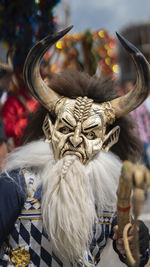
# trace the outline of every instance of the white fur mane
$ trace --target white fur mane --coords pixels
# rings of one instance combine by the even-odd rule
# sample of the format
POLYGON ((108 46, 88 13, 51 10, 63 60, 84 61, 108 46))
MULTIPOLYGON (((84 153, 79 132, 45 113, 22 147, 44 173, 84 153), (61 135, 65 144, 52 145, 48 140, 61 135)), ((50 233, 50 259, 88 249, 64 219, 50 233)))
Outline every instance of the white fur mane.
MULTIPOLYGON (((116 191, 118 183, 121 167, 121 161, 116 155, 111 152, 106 152, 100 151, 94 158, 94 159, 89 162, 85 169, 90 177, 91 183, 96 200, 98 204, 99 194, 101 199, 103 199, 103 203, 107 203, 112 207, 116 201, 116 191), (101 183, 97 182, 101 179, 101 183), (94 185, 98 185, 95 187, 94 185)), ((25 145, 15 149, 14 151, 9 154, 7 158, 5 167, 8 172, 14 169, 35 167, 40 173, 46 165, 52 166, 56 163, 54 158, 52 146, 51 144, 47 143, 43 140, 37 140, 39 141, 34 141, 25 145)))
POLYGON ((36 168, 40 169, 48 163, 51 162, 53 165, 55 162, 53 152, 51 145, 50 145, 43 140, 37 140, 39 141, 34 141, 23 146, 16 148, 13 152, 9 153, 7 158, 6 161, 5 169, 8 171, 10 171, 14 169, 23 168, 38 167, 36 168))

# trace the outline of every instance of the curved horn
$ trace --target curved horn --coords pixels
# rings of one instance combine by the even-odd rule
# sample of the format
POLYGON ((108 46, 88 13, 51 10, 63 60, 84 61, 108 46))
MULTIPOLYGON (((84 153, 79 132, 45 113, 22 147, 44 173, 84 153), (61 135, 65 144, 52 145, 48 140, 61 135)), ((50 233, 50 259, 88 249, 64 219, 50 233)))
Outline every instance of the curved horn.
POLYGON ((137 76, 137 80, 135 85, 133 89, 126 94, 118 98, 114 99, 110 101, 114 110, 115 114, 117 118, 121 117, 135 109, 146 99, 149 93, 149 64, 143 54, 132 44, 128 41, 122 36, 117 33, 116 33, 118 38, 123 46, 131 56, 135 64, 136 68, 137 76))
POLYGON ((69 31, 71 30, 73 26, 71 26, 64 29, 64 30, 52 35, 49 35, 36 44, 29 52, 25 62, 24 67, 23 73, 24 79, 31 93, 46 109, 51 110, 59 99, 60 99, 60 96, 49 87, 46 84, 41 77, 40 72, 40 62, 42 58, 46 51, 62 37, 69 31))

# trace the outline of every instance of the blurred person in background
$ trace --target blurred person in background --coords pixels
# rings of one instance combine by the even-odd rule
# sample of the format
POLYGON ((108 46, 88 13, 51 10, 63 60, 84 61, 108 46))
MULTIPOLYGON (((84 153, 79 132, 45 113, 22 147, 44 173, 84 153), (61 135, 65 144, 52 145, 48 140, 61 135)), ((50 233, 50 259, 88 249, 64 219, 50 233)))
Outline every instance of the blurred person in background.
MULTIPOLYGON (((140 138, 143 144, 143 162, 145 163, 148 168, 150 168, 150 95, 138 108, 130 113, 134 121, 135 125, 135 130, 140 138)), ((131 42, 144 54, 148 61, 149 63, 150 61, 150 22, 148 23, 137 24, 135 25, 129 26, 123 29, 122 28, 121 34, 131 42)), ((133 89, 136 79, 136 74, 134 65, 132 61, 128 56, 121 48, 119 44, 118 45, 118 60, 121 72, 120 81, 121 87, 123 88, 124 92, 125 93, 126 93, 133 89)))
POLYGON ((33 112, 36 110, 37 102, 33 98, 26 87, 22 78, 22 67, 21 69, 17 69, 17 71, 12 75, 15 75, 15 83, 12 79, 11 81, 11 85, 9 89, 7 88, 4 89, 7 90, 7 96, 6 100, 3 104, 1 110, 1 114, 3 118, 4 122, 6 135, 11 144, 12 148, 20 145, 20 141, 24 130, 27 125, 28 121, 28 116, 33 112))
POLYGON ((144 148, 143 155, 143 159, 146 166, 150 169, 150 113, 149 109, 150 103, 150 95, 147 100, 139 107, 135 110, 131 112, 131 115, 134 120, 136 127, 135 129, 136 131, 143 143, 143 150, 144 148))
MULTIPOLYGON (((2 110, 4 104, 7 99, 7 96, 10 89, 11 84, 13 79, 13 71, 14 73, 12 62, 12 51, 9 51, 7 54, 6 58, 6 62, 0 62, 0 112, 1 114, 2 110)), ((7 145, 8 151, 12 151, 14 148, 14 142, 12 138, 8 138, 10 139, 7 139, 7 145)), ((5 132, 4 126, 3 119, 1 118, 3 126, 3 131, 5 132)))
POLYGON ((30 113, 36 109, 37 102, 33 98, 24 84, 22 77, 22 68, 20 67, 14 70, 13 66, 12 59, 9 55, 11 54, 9 52, 8 55, 7 62, 0 62, 0 78, 1 100, 1 116, 2 116, 5 128, 5 132, 8 139, 8 148, 11 152, 15 147, 20 145, 20 140, 23 133, 24 129, 27 125, 28 117, 30 113), (5 92, 5 100, 3 98, 5 92))
MULTIPOLYGON (((33 98, 29 92, 27 87, 24 83, 22 76, 22 71, 25 59, 28 52, 35 42, 42 38, 47 34, 54 31, 56 26, 56 22, 53 15, 53 9, 59 2, 59 0, 55 0, 51 1, 47 0, 43 1, 42 0, 36 1, 19 0, 13 1, 9 0, 0 1, 0 16, 1 20, 0 25, 0 39, 1 43, 6 49, 8 51, 12 50, 15 51, 11 64, 13 68, 12 72, 8 74, 8 69, 6 69, 0 82, 2 90, 6 90, 7 92, 6 98, 3 101, 1 111, 5 127, 5 132, 8 139, 9 144, 11 140, 11 149, 20 145, 20 141, 23 134, 24 129, 27 125, 28 121, 28 117, 36 110, 37 105, 37 101, 33 98)), ((3 66, 5 64, 0 64, 0 68, 4 71, 3 66)))
POLYGON ((1 117, 0 118, 0 171, 2 170, 4 166, 5 160, 6 157, 8 152, 7 143, 7 139, 5 133, 3 121, 1 117))

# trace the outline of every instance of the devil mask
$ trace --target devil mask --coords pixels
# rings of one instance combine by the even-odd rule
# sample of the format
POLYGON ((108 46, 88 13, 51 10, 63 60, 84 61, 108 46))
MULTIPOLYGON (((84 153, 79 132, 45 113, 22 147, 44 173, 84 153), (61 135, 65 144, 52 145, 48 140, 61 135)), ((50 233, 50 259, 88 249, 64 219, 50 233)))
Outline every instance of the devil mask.
POLYGON ((149 75, 149 65, 141 52, 124 38, 117 34, 118 37, 123 46, 132 57, 136 66, 137 72, 137 81, 134 89, 125 95, 104 103, 99 104, 85 96, 84 98, 80 96, 75 99, 64 97, 59 95, 42 80, 40 73, 40 62, 44 54, 50 46, 56 42, 68 32, 73 27, 68 27, 68 28, 56 34, 48 36, 33 47, 29 53, 24 66, 24 78, 33 96, 49 111, 54 113, 56 118, 55 123, 52 122, 48 114, 46 116, 43 125, 43 130, 47 141, 52 142, 53 149, 56 160, 57 160, 68 154, 77 155, 83 164, 87 164, 101 149, 107 151, 118 141, 120 129, 119 126, 114 127, 111 131, 106 134, 107 125, 112 124, 115 120, 115 119, 123 116, 136 108, 145 100, 148 95, 149 75))

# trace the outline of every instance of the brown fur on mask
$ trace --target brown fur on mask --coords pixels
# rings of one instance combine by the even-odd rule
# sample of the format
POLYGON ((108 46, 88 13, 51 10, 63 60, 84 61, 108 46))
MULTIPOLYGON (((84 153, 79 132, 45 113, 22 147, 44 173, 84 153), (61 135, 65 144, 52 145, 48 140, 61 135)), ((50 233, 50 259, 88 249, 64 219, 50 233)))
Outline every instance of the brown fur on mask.
MULTIPOLYGON (((78 70, 67 69, 61 73, 53 75, 53 76, 49 82, 49 86, 55 91, 61 95, 71 98, 75 98, 79 96, 86 96, 94 100, 94 102, 101 103, 112 100, 118 96, 115 90, 115 85, 112 80, 108 79, 98 78, 94 76, 91 76, 86 73, 77 71, 78 70)), ((142 145, 134 130, 135 125, 133 121, 129 115, 128 115, 118 119, 117 118, 114 124, 108 126, 108 130, 111 130, 114 126, 119 125, 120 127, 120 135, 118 143, 113 146, 110 150, 120 157, 121 160, 129 160, 135 162, 140 159, 142 151, 142 145)), ((42 130, 42 125, 47 111, 43 106, 39 106, 38 110, 29 118, 29 122, 24 134, 22 141, 22 143, 26 143, 44 137, 44 134, 42 130)), ((53 122, 55 121, 55 117, 50 113, 50 116, 53 122)))

